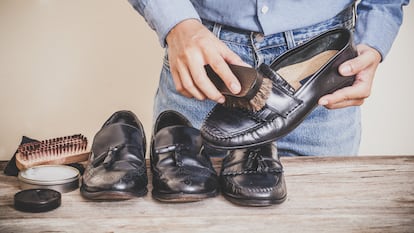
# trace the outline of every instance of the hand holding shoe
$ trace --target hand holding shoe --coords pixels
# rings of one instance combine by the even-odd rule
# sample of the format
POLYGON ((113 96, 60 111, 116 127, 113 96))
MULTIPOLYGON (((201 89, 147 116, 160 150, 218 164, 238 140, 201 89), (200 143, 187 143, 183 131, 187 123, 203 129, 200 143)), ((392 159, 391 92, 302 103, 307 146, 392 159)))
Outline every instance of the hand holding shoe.
POLYGON ((236 149, 259 145, 275 141, 295 129, 317 105, 321 97, 328 94, 352 85, 356 76, 344 77, 338 73, 338 67, 344 62, 356 57, 357 52, 352 42, 352 34, 348 29, 340 28, 328 31, 295 48, 284 53, 269 66, 265 64, 261 64, 258 70, 273 81, 273 87, 271 93, 263 109, 257 112, 234 108, 226 108, 219 104, 215 106, 204 121, 201 131, 205 141, 214 147, 224 149, 236 149))
POLYGON ((339 90, 331 94, 321 97, 319 104, 331 109, 336 109, 351 106, 359 106, 363 104, 365 99, 370 96, 373 81, 376 70, 381 60, 381 56, 379 52, 373 48, 363 44, 357 45, 357 50, 359 55, 355 58, 345 62, 339 67, 339 73, 344 76, 350 76, 355 75, 356 79, 353 85, 339 90))

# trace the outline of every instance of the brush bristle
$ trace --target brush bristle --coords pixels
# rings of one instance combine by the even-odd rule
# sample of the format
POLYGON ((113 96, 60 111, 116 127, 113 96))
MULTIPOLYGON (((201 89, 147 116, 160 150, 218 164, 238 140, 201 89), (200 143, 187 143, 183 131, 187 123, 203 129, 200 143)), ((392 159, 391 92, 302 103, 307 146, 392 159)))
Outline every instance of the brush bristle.
POLYGON ((60 164, 65 164, 81 162, 87 160, 90 152, 87 151, 87 145, 88 143, 87 138, 80 134, 75 135, 62 137, 44 140, 39 142, 32 142, 23 144, 19 146, 17 151, 16 158, 16 165, 20 170, 29 168, 35 166, 39 165, 60 164))
POLYGON ((268 98, 272 90, 272 85, 273 85, 271 80, 267 78, 263 78, 262 84, 259 90, 256 94, 249 102, 251 107, 253 111, 258 111, 262 109, 265 105, 268 98))
POLYGON ((271 80, 267 78, 263 78, 262 84, 258 91, 252 99, 248 100, 248 99, 230 96, 226 96, 226 100, 224 104, 224 106, 234 108, 241 108, 252 111, 258 111, 262 109, 265 105, 268 98, 271 92, 272 88, 272 82, 271 80))

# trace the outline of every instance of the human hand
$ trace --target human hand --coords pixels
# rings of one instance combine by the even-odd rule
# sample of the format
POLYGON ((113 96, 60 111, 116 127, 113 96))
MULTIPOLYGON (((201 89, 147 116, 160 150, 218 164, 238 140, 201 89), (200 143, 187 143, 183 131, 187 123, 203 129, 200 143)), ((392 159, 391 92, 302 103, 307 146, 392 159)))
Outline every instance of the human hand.
POLYGON ((239 56, 232 51, 197 20, 193 19, 189 19, 181 22, 174 27, 169 33, 166 38, 168 46, 168 56, 171 74, 177 91, 183 95, 190 98, 195 98, 199 100, 210 99, 219 103, 224 103, 225 99, 210 80, 207 75, 204 66, 209 64, 212 68, 222 79, 228 88, 235 94, 239 93, 241 89, 240 84, 238 80, 231 71, 226 63, 244 66, 249 66, 243 62, 239 56))
POLYGON ((336 109, 351 106, 359 106, 363 104, 365 99, 370 96, 373 81, 376 70, 381 60, 381 55, 377 50, 364 44, 361 44, 356 47, 359 55, 355 58, 345 62, 339 66, 339 73, 344 76, 349 76, 356 75, 356 79, 352 86, 343 88, 332 93, 324 96, 319 99, 319 105, 322 105, 329 109, 336 109))

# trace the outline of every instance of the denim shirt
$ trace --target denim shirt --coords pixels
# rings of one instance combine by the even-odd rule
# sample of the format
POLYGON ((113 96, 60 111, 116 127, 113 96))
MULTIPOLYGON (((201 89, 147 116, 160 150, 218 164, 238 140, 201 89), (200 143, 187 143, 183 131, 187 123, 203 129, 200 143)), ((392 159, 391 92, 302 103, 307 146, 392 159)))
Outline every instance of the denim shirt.
MULTIPOLYGON (((229 26, 249 31, 260 32, 267 35, 304 27, 327 20, 353 4, 355 0, 301 0, 297 1, 287 0, 193 0, 128 0, 133 6, 145 19, 151 28, 156 31, 162 47, 166 45, 165 39, 170 30, 177 24, 186 19, 208 20, 229 26)), ((409 4, 409 0, 361 0, 357 6, 357 19, 355 27, 355 40, 357 44, 366 44, 378 50, 381 54, 383 59, 389 51, 401 25, 403 16, 402 6, 409 4)))

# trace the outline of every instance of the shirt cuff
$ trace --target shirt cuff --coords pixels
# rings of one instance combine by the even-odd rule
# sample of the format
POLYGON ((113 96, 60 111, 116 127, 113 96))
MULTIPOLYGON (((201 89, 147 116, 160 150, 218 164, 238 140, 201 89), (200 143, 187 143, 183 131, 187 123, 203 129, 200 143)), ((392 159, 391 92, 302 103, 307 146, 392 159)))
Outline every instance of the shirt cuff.
POLYGON ((358 44, 365 44, 377 50, 381 55, 383 61, 390 50, 395 39, 397 35, 403 19, 396 20, 395 16, 386 15, 384 12, 376 10, 369 11, 358 14, 356 25, 355 36, 355 42, 358 44))
POLYGON ((190 1, 176 0, 153 0, 148 2, 148 4, 143 10, 143 15, 150 27, 154 29, 158 35, 159 41, 162 47, 166 47, 166 37, 169 32, 175 25, 184 20, 189 19, 196 19, 201 21, 199 16, 195 9, 190 1))

